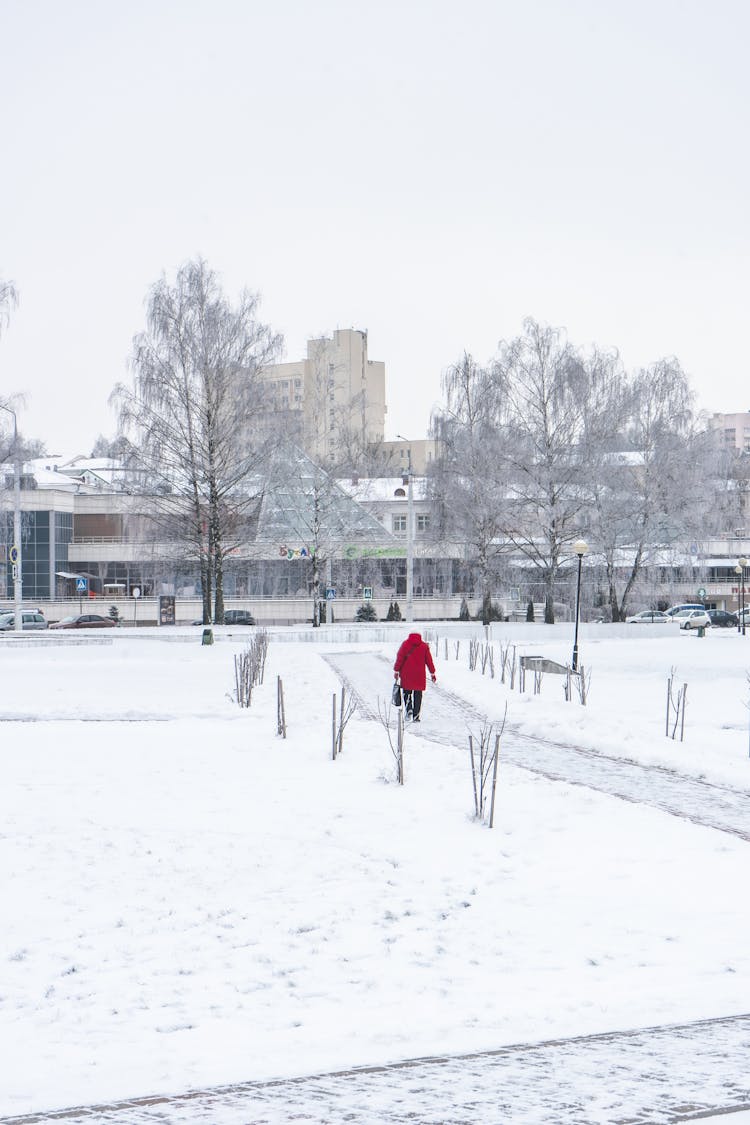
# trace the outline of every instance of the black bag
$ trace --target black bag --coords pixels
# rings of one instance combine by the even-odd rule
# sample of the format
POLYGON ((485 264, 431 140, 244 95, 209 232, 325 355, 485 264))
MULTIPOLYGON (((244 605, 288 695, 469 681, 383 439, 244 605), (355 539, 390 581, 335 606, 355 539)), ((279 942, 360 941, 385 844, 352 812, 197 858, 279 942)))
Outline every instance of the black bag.
POLYGON ((394 682, 392 692, 392 703, 397 707, 401 707, 402 703, 402 693, 400 684, 398 682, 394 682))

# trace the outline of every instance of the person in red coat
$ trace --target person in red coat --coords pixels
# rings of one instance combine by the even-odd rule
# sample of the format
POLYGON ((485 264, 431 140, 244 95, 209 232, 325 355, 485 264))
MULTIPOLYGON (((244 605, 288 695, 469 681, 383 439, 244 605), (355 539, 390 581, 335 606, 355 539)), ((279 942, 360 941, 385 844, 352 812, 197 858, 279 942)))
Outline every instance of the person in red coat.
POLYGON ((430 671, 432 683, 436 682, 435 668, 429 646, 422 638, 420 633, 412 632, 399 648, 394 665, 394 679, 400 680, 407 717, 414 722, 420 722, 422 695, 426 687, 426 669, 430 671))

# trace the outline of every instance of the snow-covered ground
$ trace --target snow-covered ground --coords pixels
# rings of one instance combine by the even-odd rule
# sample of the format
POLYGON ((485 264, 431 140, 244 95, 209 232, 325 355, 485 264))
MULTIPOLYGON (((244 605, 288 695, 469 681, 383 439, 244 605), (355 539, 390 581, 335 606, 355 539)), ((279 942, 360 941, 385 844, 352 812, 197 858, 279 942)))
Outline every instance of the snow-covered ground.
MULTIPOLYGON (((748 846, 743 839, 502 764, 494 830, 474 822, 465 723, 457 718, 452 746, 430 740, 430 689, 419 736, 407 730, 405 787, 395 785, 393 760, 383 726, 355 715, 346 730, 343 756, 331 761, 331 697, 341 684, 322 656, 362 649, 345 629, 326 642, 293 641, 294 630, 272 635, 265 680, 246 711, 233 702, 234 656, 244 648, 243 637, 218 635, 214 646, 200 645, 200 629, 136 634, 121 631, 86 645, 57 639, 0 641, 0 900, 3 912, 0 987, 0 1115, 256 1079, 750 1012, 750 900, 747 892, 748 846), (277 675, 283 679, 288 737, 277 736, 277 675)), ((678 633, 582 630, 581 660, 591 674, 588 706, 563 702, 560 678, 545 676, 538 696, 499 683, 499 644, 569 661, 571 626, 494 626, 496 677, 468 669, 468 641, 431 625, 437 643, 438 693, 449 689, 497 722, 506 708, 509 729, 672 769, 750 794, 747 704, 750 637, 717 630, 702 638, 678 633), (688 684, 684 742, 665 738, 666 682, 673 669, 677 686, 688 684)), ((382 677, 371 683, 370 707, 390 693, 392 658, 405 629, 370 649, 382 657, 382 677)))

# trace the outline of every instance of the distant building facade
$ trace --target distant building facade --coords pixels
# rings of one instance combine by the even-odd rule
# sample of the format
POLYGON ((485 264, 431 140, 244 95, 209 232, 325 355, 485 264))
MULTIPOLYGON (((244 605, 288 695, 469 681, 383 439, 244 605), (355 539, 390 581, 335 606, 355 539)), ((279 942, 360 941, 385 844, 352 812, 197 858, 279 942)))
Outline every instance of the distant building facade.
POLYGON ((293 437, 316 462, 325 463, 336 459, 353 444, 361 448, 383 441, 386 415, 385 390, 385 363, 369 359, 367 331, 352 329, 335 330, 331 336, 308 340, 305 359, 268 366, 263 376, 268 388, 271 411, 288 415, 287 436, 293 437))
POLYGON ((382 446, 384 455, 394 472, 407 473, 411 466, 411 472, 418 476, 426 475, 437 457, 437 451, 438 443, 432 439, 420 439, 412 440, 401 439, 393 441, 385 441, 382 446))
POLYGON ((720 448, 741 453, 750 454, 750 411, 735 413, 714 413, 711 418, 710 425, 718 440, 720 448))

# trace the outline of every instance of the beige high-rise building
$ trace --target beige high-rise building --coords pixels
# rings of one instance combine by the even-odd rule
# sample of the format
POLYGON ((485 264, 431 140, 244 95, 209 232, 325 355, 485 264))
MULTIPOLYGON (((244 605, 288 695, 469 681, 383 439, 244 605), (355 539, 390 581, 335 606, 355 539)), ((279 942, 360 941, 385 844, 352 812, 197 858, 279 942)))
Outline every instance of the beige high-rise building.
POLYGON ((744 453, 750 453, 750 411, 738 413, 713 413, 710 424, 711 429, 716 433, 720 447, 728 450, 732 449, 744 453))
POLYGON ((368 340, 366 330, 343 329, 334 331, 333 336, 308 340, 306 359, 272 365, 263 375, 268 383, 275 411, 288 411, 291 434, 298 440, 310 457, 321 463, 340 456, 346 449, 383 441, 385 424, 385 364, 368 358, 368 340))

